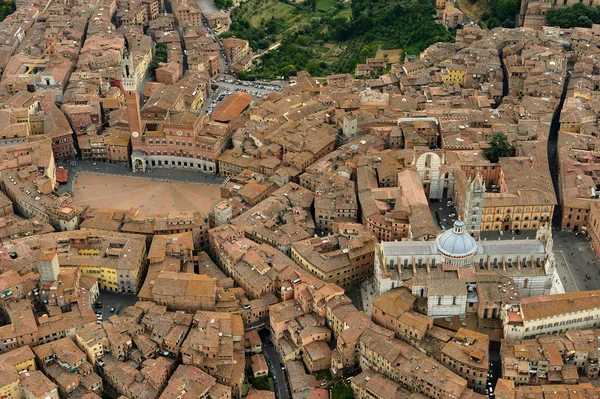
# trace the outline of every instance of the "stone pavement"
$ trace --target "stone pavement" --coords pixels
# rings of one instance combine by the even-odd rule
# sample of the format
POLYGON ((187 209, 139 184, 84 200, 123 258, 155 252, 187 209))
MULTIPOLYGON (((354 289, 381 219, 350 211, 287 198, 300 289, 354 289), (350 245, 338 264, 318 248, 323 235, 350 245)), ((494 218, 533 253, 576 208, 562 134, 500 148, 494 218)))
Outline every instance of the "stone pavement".
POLYGON ((57 163, 57 167, 61 166, 69 171, 69 181, 65 184, 61 184, 57 191, 60 195, 65 192, 72 192, 72 184, 77 174, 81 172, 87 172, 91 174, 122 176, 127 176, 152 180, 173 181, 197 183, 212 185, 221 185, 225 178, 209 174, 205 174, 195 170, 191 170, 171 168, 149 168, 145 174, 135 173, 128 167, 123 165, 104 162, 95 162, 87 160, 76 160, 76 165, 73 167, 66 163, 57 163))
POLYGON ((553 236, 554 244, 553 251, 555 255, 559 274, 563 280, 563 284, 567 292, 593 290, 600 290, 600 262, 597 257, 585 235, 559 230, 553 230, 553 236), (586 274, 590 276, 590 280, 586 279, 586 274))
MULTIPOLYGON (((553 228, 553 251, 556 261, 558 275, 566 292, 593 290, 600 290, 600 262, 597 256, 591 247, 585 235, 553 228), (587 281, 586 274, 590 275, 591 279, 587 281)), ((535 230, 524 230, 518 235, 505 232, 501 237, 497 231, 481 233, 481 239, 494 240, 504 240, 535 239, 535 230)))
POLYGON ((199 210, 206 215, 220 198, 220 186, 200 184, 175 182, 144 178, 85 173, 81 172, 76 177, 73 186, 74 205, 87 205, 98 207, 126 210, 135 207, 139 208, 141 212, 154 213, 166 213, 178 211, 190 211, 199 210))

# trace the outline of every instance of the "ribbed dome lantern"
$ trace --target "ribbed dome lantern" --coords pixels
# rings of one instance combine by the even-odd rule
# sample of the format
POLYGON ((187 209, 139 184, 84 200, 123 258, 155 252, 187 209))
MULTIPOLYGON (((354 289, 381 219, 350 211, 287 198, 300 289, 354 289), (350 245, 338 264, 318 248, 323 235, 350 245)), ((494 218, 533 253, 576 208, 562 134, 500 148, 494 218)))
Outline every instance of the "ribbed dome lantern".
POLYGON ((453 229, 445 231, 445 232, 437 237, 436 242, 438 250, 444 259, 445 263, 455 266, 464 266, 470 264, 473 256, 477 251, 477 244, 475 240, 465 229, 464 223, 460 220, 454 222, 453 229))

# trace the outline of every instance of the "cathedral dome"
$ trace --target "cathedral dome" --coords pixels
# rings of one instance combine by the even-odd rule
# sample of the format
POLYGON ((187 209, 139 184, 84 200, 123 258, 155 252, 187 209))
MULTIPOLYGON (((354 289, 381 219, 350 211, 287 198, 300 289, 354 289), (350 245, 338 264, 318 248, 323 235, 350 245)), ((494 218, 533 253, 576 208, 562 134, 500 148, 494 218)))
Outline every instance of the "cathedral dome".
MULTIPOLYGON (((472 256, 477 252, 477 244, 475 240, 465 229, 464 223, 460 220, 454 222, 453 229, 445 231, 443 234, 439 235, 436 239, 437 248, 441 255, 448 259, 463 260, 472 256)), ((447 262, 453 264, 457 262, 447 262)))

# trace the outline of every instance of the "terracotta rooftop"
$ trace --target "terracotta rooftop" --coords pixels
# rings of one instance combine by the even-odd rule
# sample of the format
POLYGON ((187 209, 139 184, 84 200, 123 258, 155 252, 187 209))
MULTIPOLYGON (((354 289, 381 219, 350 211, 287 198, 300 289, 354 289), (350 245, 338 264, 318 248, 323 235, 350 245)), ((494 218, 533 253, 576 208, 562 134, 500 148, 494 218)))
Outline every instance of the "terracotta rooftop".
POLYGON ((568 313, 585 311, 593 309, 600 308, 600 291, 586 291, 584 292, 576 292, 554 295, 549 295, 530 297, 522 299, 520 304, 521 308, 521 313, 524 321, 531 320, 548 318, 568 313))
POLYGON ((241 114, 244 109, 252 102, 252 96, 246 93, 235 93, 228 96, 222 103, 217 106, 212 115, 214 120, 220 122, 227 123, 231 121, 241 114))

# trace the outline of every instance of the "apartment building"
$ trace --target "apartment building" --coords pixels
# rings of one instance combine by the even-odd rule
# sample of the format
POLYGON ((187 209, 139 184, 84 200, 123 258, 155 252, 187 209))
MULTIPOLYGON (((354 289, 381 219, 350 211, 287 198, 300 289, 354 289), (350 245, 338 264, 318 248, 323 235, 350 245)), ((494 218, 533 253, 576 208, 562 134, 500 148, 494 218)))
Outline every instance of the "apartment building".
POLYGON ((232 395, 231 388, 222 384, 218 383, 216 379, 198 368, 193 366, 183 365, 179 365, 170 378, 167 385, 159 397, 159 399, 165 399, 187 395, 191 397, 198 398, 225 399, 231 399, 232 395))
POLYGON ((403 399, 411 396, 411 392, 405 389, 398 383, 384 376, 369 369, 364 370, 358 375, 352 378, 351 383, 352 390, 356 399, 403 399))
POLYGON ((353 181, 340 178, 336 178, 319 186, 315 193, 316 195, 314 204, 315 212, 315 224, 317 229, 321 231, 332 231, 334 222, 357 222, 358 211, 359 205, 353 181))
POLYGON ((438 362, 408 344, 396 339, 391 339, 366 329, 359 339, 360 364, 362 369, 371 369, 405 386, 430 398, 452 397, 459 398, 467 389, 467 381, 454 373, 438 362))
POLYGON ((433 354, 439 361, 451 370, 462 377, 468 382, 468 386, 478 392, 484 392, 488 378, 489 364, 489 335, 480 333, 465 328, 461 328, 450 341, 445 344, 439 353, 433 354))
POLYGON ((374 235, 369 229, 364 229, 360 224, 342 223, 335 227, 338 232, 325 238, 312 238, 298 241, 292 244, 291 256, 294 261, 309 270, 316 276, 323 281, 336 284, 346 289, 356 285, 370 276, 372 269, 376 239, 374 235))
POLYGON ((583 330, 572 332, 576 334, 572 339, 563 334, 537 337, 514 342, 503 339, 500 355, 503 378, 510 381, 516 386, 532 384, 541 381, 550 384, 577 384, 583 376, 593 379, 597 378, 598 372, 598 356, 595 350, 590 351, 590 346, 587 342, 595 330, 583 330))
POLYGON ((501 314, 505 339, 515 341, 531 338, 543 334, 551 334, 564 333, 568 331, 593 328, 600 325, 600 291, 585 291, 561 294, 531 297, 522 299, 518 304, 503 308, 501 314))
POLYGON ((390 330, 395 332, 396 337, 401 339, 406 342, 413 344, 420 342, 425 336, 426 332, 433 326, 433 319, 412 310, 416 299, 407 288, 398 288, 385 293, 372 302, 371 307, 371 316, 373 321, 377 324, 390 330))
POLYGON ((98 230, 79 230, 59 233, 52 233, 45 235, 26 238, 20 241, 32 248, 40 248, 40 242, 52 242, 51 246, 43 246, 43 250, 57 252, 60 268, 79 268, 82 277, 90 277, 98 280, 100 288, 114 292, 137 293, 142 284, 147 265, 145 236, 98 230))
POLYGON ((181 348, 182 360, 184 365, 195 366, 212 376, 225 385, 232 389, 232 396, 236 398, 241 397, 245 374, 244 326, 240 315, 232 313, 197 311, 193 319, 193 325, 181 348))
POLYGON ((54 383, 40 371, 27 372, 20 375, 21 381, 21 389, 24 399, 59 399, 58 386, 54 383))
POLYGON ((106 351, 110 349, 108 337, 102 325, 97 324, 78 330, 75 335, 75 339, 78 347, 86 353, 87 359, 90 364, 95 365, 97 359, 101 359, 106 351))

